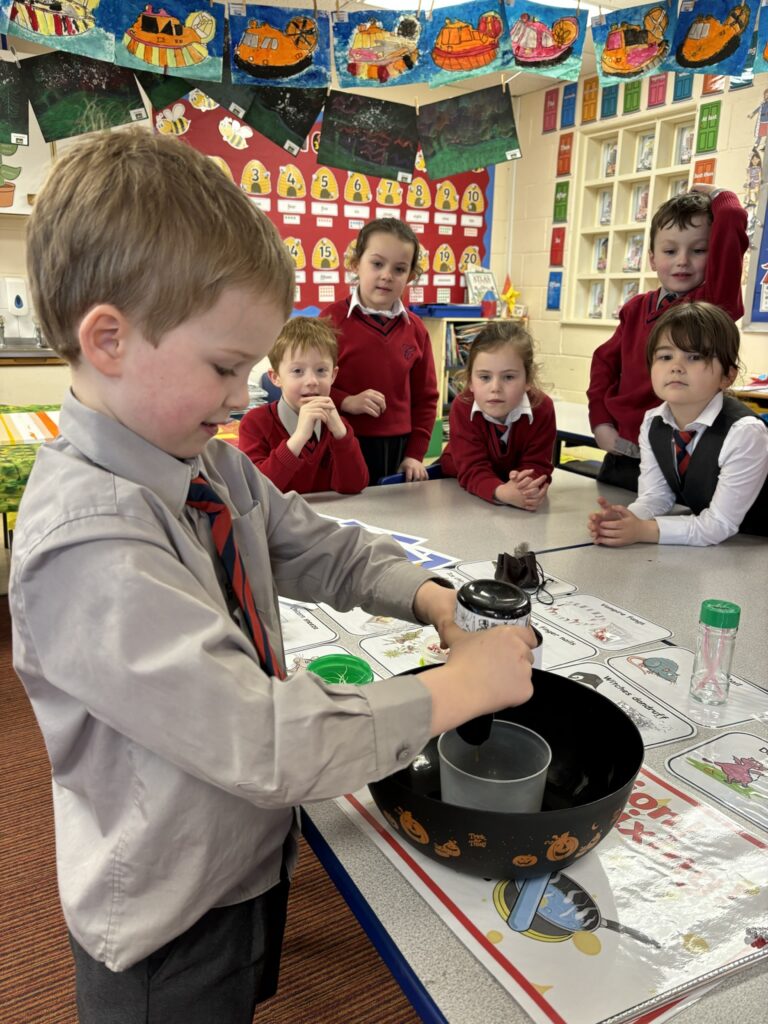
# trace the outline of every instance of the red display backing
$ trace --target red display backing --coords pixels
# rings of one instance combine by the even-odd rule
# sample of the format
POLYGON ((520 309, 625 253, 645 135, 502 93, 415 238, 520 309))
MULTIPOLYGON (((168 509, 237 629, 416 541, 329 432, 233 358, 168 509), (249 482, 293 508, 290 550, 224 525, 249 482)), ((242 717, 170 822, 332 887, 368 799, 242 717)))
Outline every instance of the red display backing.
POLYGON ((403 299, 415 303, 464 303, 465 297, 463 271, 487 265, 488 220, 492 203, 492 177, 485 168, 433 182, 426 173, 420 152, 412 183, 407 184, 318 165, 316 154, 322 120, 317 121, 301 151, 294 156, 239 121, 220 106, 212 110, 195 109, 186 98, 172 108, 174 132, 191 145, 225 165, 233 179, 272 220, 293 256, 297 275, 296 308, 322 307, 349 293, 351 276, 344 266, 345 254, 364 223, 378 216, 396 216, 408 223, 419 238, 422 248, 421 275, 403 299))

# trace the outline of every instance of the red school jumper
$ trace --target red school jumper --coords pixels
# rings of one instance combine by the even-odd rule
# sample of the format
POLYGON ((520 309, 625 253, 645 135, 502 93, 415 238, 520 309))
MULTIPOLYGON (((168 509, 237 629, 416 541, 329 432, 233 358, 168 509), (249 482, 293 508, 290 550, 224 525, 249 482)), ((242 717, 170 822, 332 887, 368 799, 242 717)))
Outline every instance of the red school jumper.
POLYGON ((450 410, 450 439, 440 459, 444 475, 457 477, 461 487, 489 502, 495 502, 494 493, 497 487, 508 480, 511 470, 533 469, 535 478, 544 475, 551 481, 553 466, 552 460, 556 429, 554 404, 549 396, 541 395, 541 403, 532 408, 532 421, 525 413, 511 425, 506 445, 502 445, 496 425, 486 420, 480 410, 470 417, 474 399, 471 390, 466 390, 452 402, 450 410))
POLYGON ((378 319, 362 312, 357 305, 349 317, 350 297, 327 306, 319 315, 329 318, 339 331, 338 373, 330 394, 339 409, 344 398, 371 388, 385 395, 387 408, 381 416, 349 415, 348 419, 358 437, 389 437, 409 435, 404 456, 422 461, 428 449, 436 417, 438 390, 430 338, 421 320, 409 311, 407 316, 378 319))
POLYGON ((589 420, 592 428, 604 423, 614 424, 620 437, 638 444, 639 431, 645 412, 660 403, 652 388, 646 358, 647 341, 655 321, 672 305, 683 302, 705 301, 719 306, 736 321, 744 314, 741 284, 743 257, 749 242, 746 232, 747 214, 734 193, 725 191, 716 195, 711 204, 713 219, 709 240, 705 279, 699 287, 658 308, 660 289, 637 295, 621 308, 618 327, 610 339, 595 350, 592 359, 588 392, 589 420))
POLYGON ((369 483, 368 472, 359 445, 347 420, 341 417, 348 431, 344 438, 336 439, 323 424, 319 441, 314 436, 306 443, 298 457, 291 452, 287 445, 289 434, 280 419, 277 411, 278 401, 249 410, 241 419, 238 441, 239 447, 266 476, 283 492, 294 490, 301 494, 330 490, 349 494, 360 493, 369 483))

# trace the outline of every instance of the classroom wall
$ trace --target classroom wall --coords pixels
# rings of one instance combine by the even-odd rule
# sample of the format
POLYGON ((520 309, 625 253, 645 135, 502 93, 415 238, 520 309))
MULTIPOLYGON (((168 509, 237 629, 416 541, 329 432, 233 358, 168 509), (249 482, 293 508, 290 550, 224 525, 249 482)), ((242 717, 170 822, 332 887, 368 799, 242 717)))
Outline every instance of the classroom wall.
MULTIPOLYGON (((531 330, 542 355, 543 375, 553 395, 569 401, 585 402, 592 351, 610 336, 614 327, 607 323, 580 325, 566 323, 565 300, 568 274, 577 270, 569 265, 570 246, 576 244, 574 221, 566 226, 566 242, 563 272, 563 311, 546 311, 546 300, 559 130, 542 135, 544 93, 556 83, 544 78, 542 89, 518 98, 513 102, 523 157, 518 161, 497 167, 491 266, 500 285, 509 271, 513 284, 521 293, 517 301, 528 306, 531 330)), ((718 142, 715 184, 742 195, 750 153, 753 145, 755 122, 747 117, 761 101, 768 83, 768 74, 755 75, 753 86, 705 98, 723 100, 718 142)), ((747 374, 768 372, 768 333, 750 328, 742 333, 742 359, 747 374)), ((582 93, 581 82, 578 93, 573 168, 578 168, 580 107, 582 93)), ((579 184, 574 173, 571 185, 569 214, 576 212, 579 184)), ((694 74, 693 99, 700 103, 703 76, 694 74)), ((644 79, 641 110, 646 112, 648 79, 644 79)), ((621 123, 620 115, 602 122, 607 128, 621 123)), ((745 308, 751 306, 751 295, 745 295, 745 308)))

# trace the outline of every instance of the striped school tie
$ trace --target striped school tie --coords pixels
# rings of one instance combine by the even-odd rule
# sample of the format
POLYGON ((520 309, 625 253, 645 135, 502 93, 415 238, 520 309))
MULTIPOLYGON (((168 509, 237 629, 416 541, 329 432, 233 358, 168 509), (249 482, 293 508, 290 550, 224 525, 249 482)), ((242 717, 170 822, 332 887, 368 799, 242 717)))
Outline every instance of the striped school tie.
POLYGON ((186 504, 204 512, 208 515, 215 546, 228 577, 234 596, 241 608, 263 669, 269 675, 284 679, 284 673, 271 647, 267 634, 256 608, 252 592, 234 536, 231 512, 203 476, 199 475, 191 481, 186 504))
POLYGON ((504 437, 508 430, 508 426, 504 424, 499 424, 495 423, 491 424, 498 438, 499 446, 501 452, 506 452, 507 448, 507 441, 504 437))
POLYGON ((690 454, 688 450, 688 446, 696 435, 697 431, 679 431, 673 429, 673 434, 678 477, 682 481, 687 470, 690 460, 690 454))

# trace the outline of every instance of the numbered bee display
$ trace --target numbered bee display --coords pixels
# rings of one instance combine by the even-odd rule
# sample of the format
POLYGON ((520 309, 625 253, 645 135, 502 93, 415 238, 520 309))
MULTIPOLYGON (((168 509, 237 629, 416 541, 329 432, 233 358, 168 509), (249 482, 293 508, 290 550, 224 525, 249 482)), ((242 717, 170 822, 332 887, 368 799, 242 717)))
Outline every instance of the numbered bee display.
POLYGON ((317 270, 333 270, 339 268, 339 257, 338 252, 334 244, 330 239, 323 237, 316 244, 313 250, 312 257, 312 267, 317 270))
POLYGON ((314 173, 311 180, 310 191, 311 197, 318 200, 334 201, 338 199, 339 195, 339 187, 335 176, 329 168, 321 166, 314 173))
POLYGON ((283 198, 304 198, 306 195, 306 185, 302 173, 296 165, 292 164, 288 164, 281 167, 277 185, 277 194, 283 198))
POLYGON ((432 265, 433 271, 439 273, 453 273, 456 269, 456 262, 455 255, 450 245, 443 243, 436 250, 432 265))
POLYGON ((459 262, 459 269, 460 273, 464 273, 468 271, 479 269, 481 265, 481 261, 479 249, 478 245, 469 245, 462 252, 459 262))
POLYGON ((360 203, 370 203, 372 196, 372 192, 369 181, 366 176, 358 173, 350 173, 347 180, 344 191, 344 198, 347 202, 360 203))
POLYGON ((471 182, 464 190, 461 201, 461 208, 463 212, 470 213, 482 213, 485 209, 485 201, 483 193, 477 184, 471 182))
POLYGON ((195 88, 188 95, 188 99, 190 103, 195 109, 204 110, 212 110, 220 106, 217 102, 199 89, 195 88))
POLYGON ((230 180, 234 182, 234 176, 228 164, 222 157, 215 155, 211 155, 209 158, 230 180))
POLYGON ((444 211, 454 211, 458 210, 459 202, 458 192, 452 182, 446 180, 439 183, 435 186, 435 208, 444 211))
POLYGON ((185 115, 186 109, 184 104, 180 102, 175 104, 171 107, 164 109, 157 115, 155 123, 158 133, 180 136, 186 133, 190 126, 191 122, 185 115))
POLYGON ((260 160, 254 159, 248 161, 243 169, 241 177, 241 188, 250 194, 259 195, 266 195, 271 193, 272 189, 271 176, 270 172, 260 160))
POLYGON ((416 208, 428 208, 431 204, 431 190, 426 180, 421 177, 417 177, 410 183, 407 193, 406 203, 409 207, 416 208))
POLYGON ((402 187, 398 182, 387 179, 381 179, 376 191, 376 199, 379 204, 384 205, 398 206, 402 203, 403 197, 403 191, 402 187))
POLYGON ((290 236, 284 239, 284 243, 293 261, 296 270, 303 270, 306 266, 306 258, 305 253, 301 239, 290 236))

